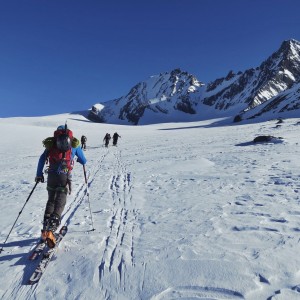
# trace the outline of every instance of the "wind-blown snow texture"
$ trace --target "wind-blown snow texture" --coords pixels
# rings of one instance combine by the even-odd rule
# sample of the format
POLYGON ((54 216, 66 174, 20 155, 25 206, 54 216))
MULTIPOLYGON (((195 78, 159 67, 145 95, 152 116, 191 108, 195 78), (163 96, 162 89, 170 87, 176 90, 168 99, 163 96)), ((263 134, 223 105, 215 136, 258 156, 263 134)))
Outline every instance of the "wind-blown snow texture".
POLYGON ((154 76, 134 86, 126 96, 99 104, 95 104, 90 112, 90 120, 116 124, 128 124, 141 125, 166 122, 177 122, 207 120, 212 118, 229 117, 233 120, 237 115, 243 119, 255 118, 260 121, 265 120, 267 115, 273 114, 271 118, 275 118, 291 116, 300 117, 300 42, 292 39, 282 43, 281 47, 257 67, 235 74, 232 70, 224 77, 207 84, 201 82, 192 75, 177 69, 154 76))
POLYGON ((88 181, 90 194, 89 198, 96 232, 90 231, 92 227, 81 164, 75 164, 73 193, 68 199, 62 222, 68 222, 69 230, 60 246, 55 259, 50 264, 38 285, 30 286, 25 284, 36 263, 28 261, 28 255, 39 237, 47 195, 46 184, 39 184, 20 217, 0 257, 1 272, 0 299, 149 299, 154 300, 177 299, 241 299, 258 300, 262 299, 283 300, 300 299, 299 241, 300 231, 299 119, 289 119, 278 125, 276 121, 231 126, 219 120, 202 122, 160 124, 135 127, 92 123, 78 115, 61 115, 45 117, 0 119, 0 128, 2 137, 1 158, 0 238, 3 242, 33 186, 37 162, 43 149, 41 141, 52 134, 57 126, 64 123, 67 118, 69 126, 78 138, 83 134, 87 136, 88 181), (106 132, 121 134, 118 147, 103 148, 102 140, 106 132), (254 144, 251 140, 260 135, 271 135, 275 137, 271 142, 254 144))

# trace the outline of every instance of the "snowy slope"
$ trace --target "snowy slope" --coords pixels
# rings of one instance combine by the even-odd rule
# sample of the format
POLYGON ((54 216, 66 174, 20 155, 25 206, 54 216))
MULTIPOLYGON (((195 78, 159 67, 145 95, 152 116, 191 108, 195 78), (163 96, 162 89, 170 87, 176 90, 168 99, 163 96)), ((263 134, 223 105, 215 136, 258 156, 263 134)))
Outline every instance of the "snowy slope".
POLYGON ((50 264, 38 285, 29 287, 25 284, 35 264, 28 261, 28 253, 38 239, 47 196, 46 184, 40 184, 25 207, 0 256, 1 274, 0 299, 149 299, 153 300, 176 299, 247 299, 251 300, 270 299, 275 300, 300 299, 299 244, 300 220, 299 197, 300 188, 299 135, 299 119, 288 119, 278 127, 275 121, 261 123, 230 126, 220 120, 201 122, 160 124, 134 127, 93 123, 78 115, 59 115, 45 117, 0 119, 0 129, 2 135, 0 189, 0 243, 4 241, 11 227, 33 186, 37 161, 43 149, 41 142, 46 136, 51 136, 55 128, 67 120, 76 137, 86 134, 88 148, 86 152, 90 194, 89 199, 96 231, 91 232, 92 227, 81 164, 75 164, 73 193, 68 199, 63 220, 69 224, 69 231, 60 246, 55 259, 50 264), (118 147, 103 148, 102 140, 106 132, 116 132, 121 135, 118 147), (257 135, 271 135, 284 138, 265 144, 255 144, 251 142, 257 135))

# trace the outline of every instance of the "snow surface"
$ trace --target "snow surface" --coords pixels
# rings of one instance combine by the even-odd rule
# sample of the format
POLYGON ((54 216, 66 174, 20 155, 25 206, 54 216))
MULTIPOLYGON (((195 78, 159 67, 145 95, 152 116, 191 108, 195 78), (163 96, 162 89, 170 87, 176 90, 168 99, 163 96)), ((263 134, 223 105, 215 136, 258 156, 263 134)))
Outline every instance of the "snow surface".
POLYGON ((288 119, 278 126, 275 121, 253 124, 218 125, 218 120, 186 123, 176 123, 141 126, 127 126, 91 123, 79 115, 70 114, 35 118, 18 118, 0 119, 1 140, 0 183, 0 242, 3 243, 34 185, 34 180, 38 158, 43 150, 41 141, 52 134, 56 127, 67 120, 76 137, 87 136, 87 160, 89 198, 86 192, 82 166, 75 163, 73 191, 67 202, 63 219, 68 225, 69 231, 60 245, 56 256, 37 285, 29 287, 26 283, 37 262, 28 261, 30 251, 38 240, 47 197, 46 184, 39 184, 21 214, 0 256, 0 299, 147 299, 154 300, 177 299, 234 299, 265 300, 300 299, 300 259, 299 255, 300 227, 299 194, 300 190, 299 131, 298 119, 288 119), (114 133, 116 130, 121 136, 118 147, 103 148, 102 140, 106 132, 114 133), (251 143, 257 135, 270 135, 283 138, 267 143, 251 143), (89 203, 91 208, 95 231, 91 231, 92 227, 89 203))

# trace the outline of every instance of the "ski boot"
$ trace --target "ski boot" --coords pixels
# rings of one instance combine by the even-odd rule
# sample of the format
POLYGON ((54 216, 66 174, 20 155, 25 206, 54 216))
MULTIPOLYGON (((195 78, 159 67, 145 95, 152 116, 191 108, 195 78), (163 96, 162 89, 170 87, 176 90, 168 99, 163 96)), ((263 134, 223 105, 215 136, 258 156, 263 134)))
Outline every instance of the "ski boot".
POLYGON ((50 218, 48 220, 45 230, 43 230, 42 234, 42 238, 46 241, 49 248, 54 248, 56 243, 56 241, 55 232, 60 224, 60 218, 58 215, 54 214, 52 214, 50 218))
POLYGON ((41 241, 46 242, 47 234, 49 223, 49 221, 51 216, 50 214, 46 214, 44 215, 43 228, 41 230, 41 241))

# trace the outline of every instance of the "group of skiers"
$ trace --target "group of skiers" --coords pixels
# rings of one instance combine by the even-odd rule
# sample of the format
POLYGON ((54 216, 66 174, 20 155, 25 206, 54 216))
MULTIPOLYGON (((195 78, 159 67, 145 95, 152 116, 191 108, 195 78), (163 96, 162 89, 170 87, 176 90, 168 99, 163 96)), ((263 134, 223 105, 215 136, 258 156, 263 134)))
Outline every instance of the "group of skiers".
MULTIPOLYGON (((38 162, 37 171, 35 179, 36 183, 45 181, 43 170, 46 162, 50 163, 47 169, 47 183, 48 199, 44 214, 43 225, 41 239, 47 243, 50 248, 54 247, 56 243, 55 231, 57 230, 60 224, 63 211, 66 204, 67 194, 71 194, 72 188, 72 176, 71 172, 74 164, 75 155, 77 157, 77 161, 84 167, 87 161, 84 154, 83 150, 86 150, 87 137, 83 135, 80 142, 73 136, 73 132, 67 128, 67 124, 58 127, 54 132, 53 137, 46 138, 43 142, 44 147, 46 148, 40 157, 38 162)), ((113 136, 113 144, 115 147, 120 136, 116 131, 113 136)), ((111 138, 109 133, 107 133, 104 138, 106 148, 107 147, 111 138)))
MULTIPOLYGON (((111 135, 108 133, 106 133, 103 140, 105 147, 108 147, 111 139, 111 135)), ((87 140, 86 136, 82 135, 81 140, 81 149, 86 150, 86 144, 87 140)), ((118 138, 121 137, 116 131, 113 135, 113 146, 117 146, 118 138)))
MULTIPOLYGON (((111 135, 109 133, 105 133, 107 134, 104 136, 103 142, 105 143, 105 147, 108 147, 109 143, 111 139, 111 135)), ((118 138, 121 137, 116 131, 113 135, 113 146, 117 146, 118 138)))

